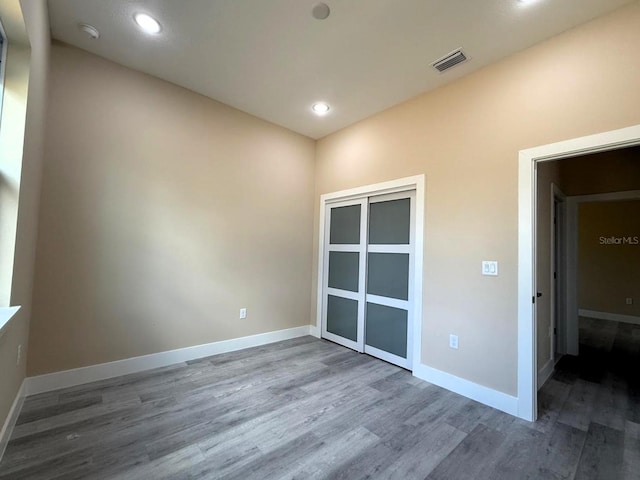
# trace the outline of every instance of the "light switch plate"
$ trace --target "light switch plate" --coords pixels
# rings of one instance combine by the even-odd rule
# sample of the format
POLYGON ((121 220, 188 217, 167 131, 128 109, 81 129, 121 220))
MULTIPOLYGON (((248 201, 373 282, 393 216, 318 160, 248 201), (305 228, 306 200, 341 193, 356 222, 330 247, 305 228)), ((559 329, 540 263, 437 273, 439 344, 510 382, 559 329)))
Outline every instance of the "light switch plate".
POLYGON ((498 262, 496 261, 482 261, 482 275, 493 276, 498 276, 498 262))
POLYGON ((450 334, 449 344, 450 348, 454 349, 458 349, 458 336, 453 334, 450 334))

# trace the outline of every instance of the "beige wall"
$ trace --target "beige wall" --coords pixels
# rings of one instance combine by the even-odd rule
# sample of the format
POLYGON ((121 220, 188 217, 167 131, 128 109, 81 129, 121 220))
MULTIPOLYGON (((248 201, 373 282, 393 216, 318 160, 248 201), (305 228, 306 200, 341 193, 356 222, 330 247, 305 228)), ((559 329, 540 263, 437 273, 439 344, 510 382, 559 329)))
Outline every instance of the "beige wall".
MULTIPOLYGON (((10 2, 3 0, 0 11, 5 21, 10 13, 21 17, 25 37, 28 31, 30 49, 25 45, 18 47, 19 54, 8 57, 7 64, 12 73, 8 75, 5 93, 13 97, 11 101, 16 102, 21 98, 20 113, 5 116, 2 128, 3 136, 10 132, 13 143, 10 157, 5 156, 8 150, 1 150, 3 177, 0 224, 2 228, 2 260, 0 267, 2 273, 3 297, 4 304, 21 305, 21 309, 5 328, 0 343, 0 426, 3 424, 26 374, 26 361, 30 312, 40 187, 39 183, 44 137, 44 116, 46 104, 49 40, 48 17, 44 0, 25 1, 22 5, 22 13, 18 1, 10 2), (16 363, 18 346, 22 347, 23 354, 20 363, 16 363), (9 230, 12 236, 4 236, 9 230), (16 129, 17 124, 22 131, 16 129)), ((19 21, 14 17, 12 30, 17 28, 19 21)))
POLYGON ((425 248, 424 275, 423 362, 433 367, 509 394, 516 394, 517 344, 517 178, 518 150, 640 123, 640 63, 628 61, 628 52, 640 43, 640 3, 635 4, 575 29, 435 91, 416 98, 318 141, 316 173, 315 247, 317 252, 318 198, 319 194, 425 172, 426 178, 425 248), (484 277, 479 274, 483 258, 500 261, 500 277, 484 277), (454 351, 448 347, 448 333, 459 334, 460 349, 454 351))
POLYGON ((626 201, 584 203, 579 206, 578 251, 578 304, 581 309, 617 314, 640 316, 640 200, 626 201), (602 244, 602 237, 620 239, 624 237, 631 238, 631 244, 602 244), (625 300, 628 296, 634 300, 633 305, 626 305, 625 300))
POLYGON ((308 324, 313 204, 314 141, 171 84, 111 63, 70 46, 52 45, 50 99, 37 257, 28 372, 34 375, 308 324), (248 307, 248 318, 238 320, 239 308, 248 307))
POLYGON ((517 284, 517 154, 520 149, 640 123, 640 66, 625 54, 640 42, 640 3, 566 33, 443 88, 421 96, 325 138, 316 144, 315 219, 311 225, 314 143, 309 140, 179 88, 62 45, 53 48, 52 95, 42 196, 29 369, 32 375, 305 324, 307 311, 315 323, 315 304, 305 287, 312 276, 310 235, 317 253, 318 197, 323 193, 420 173, 427 174, 423 360, 426 364, 507 393, 516 394, 517 284), (501 276, 494 278, 479 275, 482 259, 499 259, 501 276), (449 332, 460 335, 460 350, 448 349, 449 332), (249 308, 249 318, 241 323, 236 316, 241 305, 249 308))

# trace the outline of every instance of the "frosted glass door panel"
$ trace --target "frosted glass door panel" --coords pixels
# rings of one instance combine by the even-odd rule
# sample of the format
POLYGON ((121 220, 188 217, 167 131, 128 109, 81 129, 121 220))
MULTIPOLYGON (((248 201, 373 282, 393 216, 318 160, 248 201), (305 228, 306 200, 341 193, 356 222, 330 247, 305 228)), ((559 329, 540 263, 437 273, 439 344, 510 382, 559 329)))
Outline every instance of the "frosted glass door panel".
POLYGON ((409 272, 409 254, 397 253, 368 253, 367 278, 367 293, 374 295, 404 300, 408 300, 409 272))
POLYGON ((334 334, 348 339, 353 341, 357 341, 358 313, 358 301, 329 295, 327 302, 327 331, 334 334))
POLYGON ((350 206, 331 208, 330 235, 330 244, 336 245, 343 244, 360 244, 360 235, 361 205, 352 205, 350 206))
POLYGON ((359 252, 343 252, 331 251, 329 254, 329 270, 328 287, 345 290, 354 292, 358 292, 359 274, 359 252))
POLYGON ((371 203, 369 217, 369 245, 375 245, 410 244, 410 198, 404 198, 402 199, 371 203))
POLYGON ((405 310, 371 303, 367 303, 365 322, 365 326, 366 344, 376 348, 398 356, 403 358, 407 358, 407 311, 405 310))

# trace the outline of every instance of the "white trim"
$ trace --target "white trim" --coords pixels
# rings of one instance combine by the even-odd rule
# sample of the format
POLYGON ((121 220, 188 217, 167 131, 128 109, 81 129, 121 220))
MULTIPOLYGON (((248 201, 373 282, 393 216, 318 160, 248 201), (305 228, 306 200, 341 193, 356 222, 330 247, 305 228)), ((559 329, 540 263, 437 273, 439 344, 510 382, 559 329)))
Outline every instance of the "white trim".
POLYGON ((423 380, 484 404, 512 415, 518 415, 518 398, 496 390, 472 382, 428 366, 423 364, 414 365, 413 375, 423 380))
POLYGON ((538 384, 537 388, 538 392, 544 385, 552 375, 555 369, 555 362, 552 358, 546 362, 546 363, 539 371, 537 376, 538 380, 538 384))
POLYGON ((357 301, 360 301, 362 296, 361 293, 348 290, 343 290, 330 287, 327 287, 327 294, 333 296, 344 298, 357 301))
POLYGON ((520 151, 518 187, 519 196, 518 211, 518 232, 519 236, 518 247, 518 364, 517 373, 518 405, 517 416, 530 421, 535 421, 537 414, 537 400, 535 392, 537 355, 534 305, 532 299, 535 294, 535 240, 535 211, 536 206, 535 197, 536 185, 535 164, 530 157, 520 151))
POLYGON ((1 431, 0 432, 0 461, 1 461, 6 448, 16 423, 24 402, 25 394, 25 380, 23 380, 10 409, 1 431))
POLYGON ((411 244, 405 245, 376 245, 368 244, 367 247, 367 253, 391 253, 406 254, 410 255, 413 249, 411 244))
POLYGON ((580 317, 583 317, 606 320, 632 324, 636 325, 640 325, 640 316, 635 316, 622 314, 618 314, 605 312, 595 311, 584 309, 579 309, 578 313, 580 317))
POLYGON ((414 371, 422 365, 422 350, 423 300, 423 284, 424 266, 423 262, 424 250, 425 226, 424 222, 425 216, 425 175, 415 177, 415 204, 416 208, 415 219, 415 237, 413 271, 413 309, 414 321, 413 330, 412 363, 414 371))
POLYGON ((329 252, 338 252, 359 253, 361 249, 359 244, 354 245, 350 244, 331 244, 326 246, 329 252))
POLYGON ((336 201, 343 201, 357 198, 365 196, 375 196, 417 189, 420 184, 424 189, 424 183, 425 177, 422 173, 421 175, 411 176, 385 182, 348 189, 321 195, 321 206, 325 203, 330 203, 336 201))
POLYGON ((620 129, 519 151, 518 204, 518 357, 518 416, 531 421, 537 418, 536 369, 536 340, 535 315, 531 298, 535 295, 535 229, 536 183, 535 168, 536 162, 554 160, 586 154, 640 145, 640 125, 620 129))
POLYGON ((314 325, 310 325, 310 335, 315 337, 317 338, 321 338, 321 333, 319 329, 315 326, 314 325))
POLYGON ((385 297, 372 294, 366 294, 366 302, 404 310, 409 311, 410 309, 410 300, 403 300, 390 297, 385 297))
POLYGON ((311 334, 309 325, 205 344, 131 358, 90 366, 31 377, 26 378, 26 395, 33 395, 129 374, 171 365, 187 361, 295 338, 311 334))

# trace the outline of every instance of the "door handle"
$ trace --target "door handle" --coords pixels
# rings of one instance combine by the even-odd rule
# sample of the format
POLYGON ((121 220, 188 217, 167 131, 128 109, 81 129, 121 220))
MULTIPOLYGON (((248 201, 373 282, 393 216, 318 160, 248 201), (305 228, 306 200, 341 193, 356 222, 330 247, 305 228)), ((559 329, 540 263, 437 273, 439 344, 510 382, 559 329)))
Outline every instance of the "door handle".
POLYGON ((537 292, 536 297, 539 298, 543 295, 541 292, 537 292))

